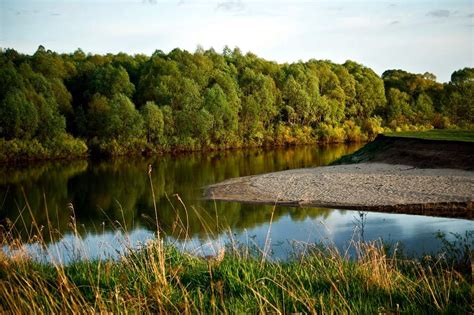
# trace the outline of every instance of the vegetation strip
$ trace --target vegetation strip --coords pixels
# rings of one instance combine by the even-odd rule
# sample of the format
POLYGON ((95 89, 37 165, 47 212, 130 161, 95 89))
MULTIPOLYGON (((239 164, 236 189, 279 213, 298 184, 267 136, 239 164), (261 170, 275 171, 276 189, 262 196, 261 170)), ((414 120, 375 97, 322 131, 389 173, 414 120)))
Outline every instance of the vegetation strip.
POLYGON ((59 313, 63 312, 84 313, 105 312, 170 313, 255 313, 259 312, 358 313, 377 313, 382 311, 389 313, 469 313, 472 309, 469 265, 463 247, 439 256, 426 256, 420 261, 405 258, 395 249, 395 255, 390 255, 381 243, 353 242, 357 254, 355 259, 350 259, 330 247, 309 246, 290 262, 274 262, 266 260, 267 256, 245 247, 229 247, 215 258, 205 259, 177 251, 174 247, 165 246, 158 240, 149 243, 141 250, 124 255, 117 261, 79 261, 67 266, 57 264, 45 265, 36 263, 20 256, 15 258, 0 257, 0 310, 16 313, 59 313))
POLYGON ((32 55, 24 55, 12 49, 0 49, 0 162, 23 160, 66 159, 93 154, 119 155, 234 148, 256 146, 278 146, 308 143, 346 142, 367 141, 380 132, 423 130, 460 127, 472 130, 474 113, 474 68, 465 68, 454 72, 449 83, 436 83, 436 77, 430 73, 414 74, 399 70, 386 70, 381 77, 371 69, 352 61, 341 64, 314 60, 289 64, 280 64, 262 59, 251 53, 243 54, 238 48, 231 50, 227 48, 221 53, 199 49, 193 53, 177 48, 166 54, 157 49, 151 56, 119 54, 96 55, 86 54, 80 50, 67 54, 59 54, 41 47, 32 55))

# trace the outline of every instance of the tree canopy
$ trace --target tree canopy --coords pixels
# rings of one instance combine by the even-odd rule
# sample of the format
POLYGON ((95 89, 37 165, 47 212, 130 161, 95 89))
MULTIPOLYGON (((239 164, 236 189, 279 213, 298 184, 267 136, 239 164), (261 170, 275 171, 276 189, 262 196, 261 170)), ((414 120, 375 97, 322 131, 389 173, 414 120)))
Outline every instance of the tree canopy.
POLYGON ((417 126, 441 128, 455 125, 466 128, 473 127, 474 107, 474 69, 466 68, 455 71, 447 84, 438 83, 432 73, 415 74, 400 70, 387 70, 380 77, 371 69, 353 61, 347 61, 343 64, 314 60, 284 64, 265 60, 251 53, 244 54, 237 48, 232 50, 226 47, 222 53, 199 48, 193 53, 176 48, 167 54, 158 50, 150 56, 120 53, 103 55, 87 54, 80 50, 67 54, 59 54, 41 47, 32 55, 25 55, 10 49, 0 50, 0 141, 35 141, 46 148, 52 149, 67 140, 69 148, 80 148, 82 155, 86 143, 92 151, 114 154, 149 151, 190 150, 303 143, 322 141, 353 141, 367 139, 383 128, 398 130, 417 126))

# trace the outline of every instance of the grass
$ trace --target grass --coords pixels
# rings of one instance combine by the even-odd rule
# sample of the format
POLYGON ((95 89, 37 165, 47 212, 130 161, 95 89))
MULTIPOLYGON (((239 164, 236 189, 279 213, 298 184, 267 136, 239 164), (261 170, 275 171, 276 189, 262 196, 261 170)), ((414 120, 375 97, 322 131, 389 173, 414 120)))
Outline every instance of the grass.
MULTIPOLYGON (((226 247, 224 254, 209 258, 196 257, 163 242, 162 233, 156 233, 157 238, 144 245, 141 249, 128 251, 116 260, 88 261, 77 261, 67 265, 54 262, 47 264, 32 260, 20 250, 17 255, 7 256, 0 250, 0 313, 204 313, 208 314, 225 313, 354 313, 373 314, 406 313, 410 314, 455 313, 463 314, 472 312, 471 264, 465 261, 467 247, 459 253, 456 246, 449 247, 449 253, 432 257, 426 257, 421 261, 405 258, 394 250, 391 256, 382 242, 351 242, 357 256, 350 257, 331 246, 304 244, 304 250, 295 250, 294 259, 284 262, 272 261, 268 256, 268 239, 263 250, 234 243, 226 247)), ((21 249, 26 245, 13 235, 14 227, 6 227, 0 235, 1 245, 21 249)), ((46 246, 41 232, 50 234, 51 238, 54 232, 50 227, 39 227, 33 223, 38 234, 32 240, 46 246)), ((78 236, 72 206, 71 229, 78 236)))
POLYGON ((391 147, 393 140, 388 139, 380 140, 379 136, 376 140, 368 143, 358 150, 350 154, 345 155, 336 160, 331 163, 331 165, 350 164, 354 164, 368 162, 374 159, 377 153, 388 149, 391 147))
POLYGON ((474 130, 465 130, 435 129, 437 130, 421 131, 416 131, 396 132, 383 134, 390 137, 402 137, 422 139, 433 140, 461 141, 468 142, 474 142, 474 130))
MULTIPOLYGON (((474 142, 474 130, 454 130, 445 129, 441 130, 417 131, 412 131, 388 133, 378 136, 375 141, 370 142, 354 153, 343 156, 335 161, 334 160, 331 165, 349 164, 363 163, 372 161, 380 154, 392 149, 396 143, 401 143, 397 137, 431 140, 451 141, 474 142)), ((393 151, 394 157, 398 154, 406 155, 406 153, 398 151, 393 151)), ((419 160, 423 159, 427 160, 427 157, 421 157, 420 155, 419 160)), ((408 145, 407 148, 411 148, 408 145)), ((451 166, 445 166, 449 168, 451 166)))
POLYGON ((116 261, 81 261, 65 266, 54 264, 40 264, 27 259, 14 259, 3 257, 0 261, 0 310, 16 313, 106 312, 123 313, 291 313, 295 312, 320 313, 469 313, 472 301, 469 275, 460 273, 442 259, 431 261, 427 264, 388 256, 381 243, 354 243, 358 251, 357 260, 351 260, 331 248, 308 247, 307 254, 289 262, 274 262, 263 260, 260 255, 248 255, 248 248, 227 248, 228 253, 222 261, 208 260, 183 253, 171 246, 165 246, 157 240, 138 251, 129 253, 116 261))

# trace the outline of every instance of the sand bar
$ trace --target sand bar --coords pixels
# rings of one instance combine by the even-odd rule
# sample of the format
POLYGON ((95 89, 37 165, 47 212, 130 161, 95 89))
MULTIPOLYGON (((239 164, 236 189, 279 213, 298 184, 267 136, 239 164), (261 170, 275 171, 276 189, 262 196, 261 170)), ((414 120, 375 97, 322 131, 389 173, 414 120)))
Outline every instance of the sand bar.
POLYGON ((376 211, 395 212, 468 218, 472 219, 474 195, 474 172, 469 170, 418 168, 411 166, 380 163, 362 163, 354 164, 299 169, 231 179, 220 183, 208 186, 205 190, 204 195, 206 199, 300 206, 307 206, 376 211))

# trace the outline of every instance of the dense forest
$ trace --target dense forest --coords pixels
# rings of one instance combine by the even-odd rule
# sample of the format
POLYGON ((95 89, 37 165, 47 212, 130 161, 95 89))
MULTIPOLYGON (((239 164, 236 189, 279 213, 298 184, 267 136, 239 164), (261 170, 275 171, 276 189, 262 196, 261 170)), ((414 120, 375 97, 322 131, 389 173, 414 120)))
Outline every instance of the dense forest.
POLYGON ((70 54, 59 54, 41 47, 32 55, 21 54, 12 49, 0 49, 0 161, 25 159, 66 158, 92 153, 109 155, 140 154, 169 151, 209 150, 253 146, 273 146, 321 142, 364 141, 383 131, 415 130, 437 128, 474 128, 474 68, 465 68, 454 72, 449 83, 438 83, 432 73, 414 74, 401 70, 387 70, 380 77, 371 69, 352 61, 336 64, 329 61, 310 60, 306 62, 280 64, 262 59, 251 53, 244 54, 238 49, 225 48, 222 53, 199 48, 193 53, 174 48, 168 55, 158 49, 152 56, 119 54, 95 55, 78 50, 70 54))

